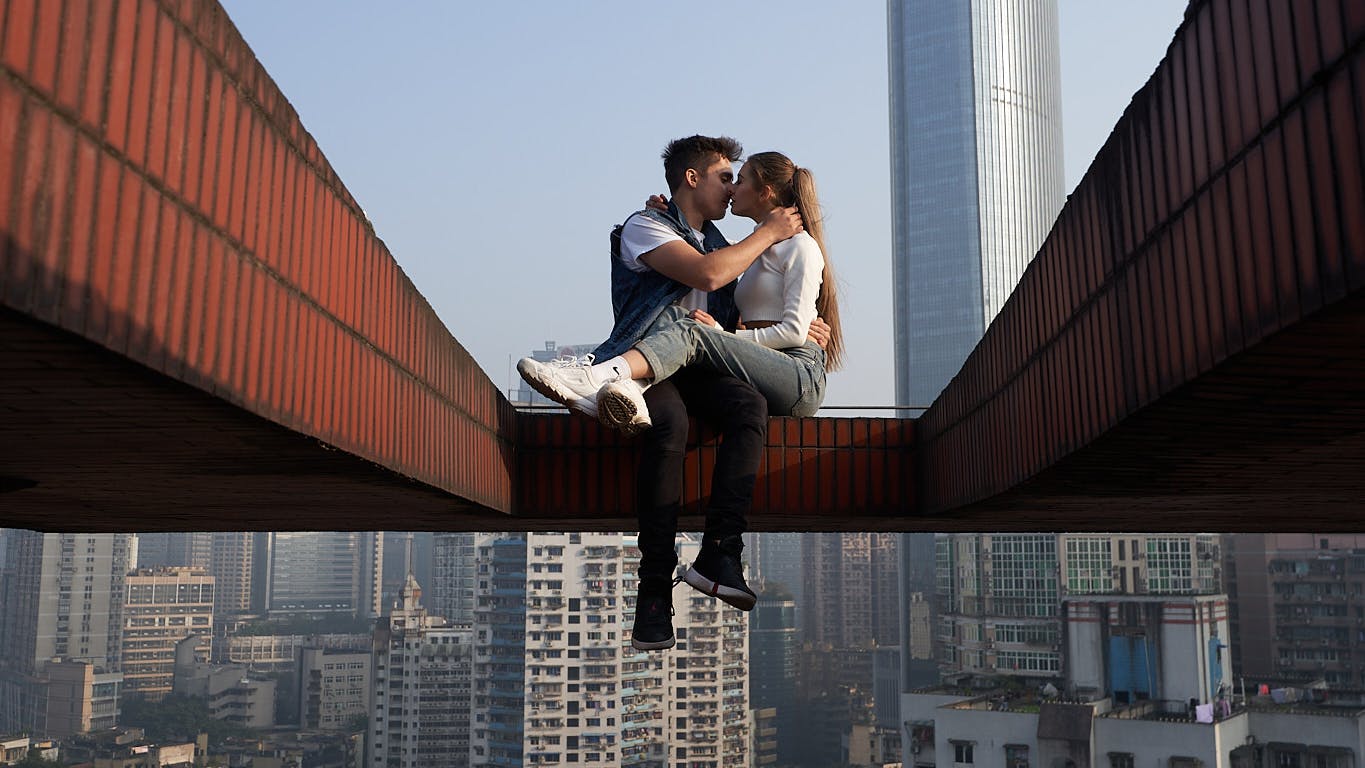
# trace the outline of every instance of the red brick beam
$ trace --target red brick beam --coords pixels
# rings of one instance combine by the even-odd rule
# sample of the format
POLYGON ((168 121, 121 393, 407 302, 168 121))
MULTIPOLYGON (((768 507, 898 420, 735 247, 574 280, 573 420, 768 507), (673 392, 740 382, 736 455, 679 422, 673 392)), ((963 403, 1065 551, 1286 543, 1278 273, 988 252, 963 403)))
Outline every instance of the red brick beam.
POLYGON ((1365 488, 1365 300, 1365 181, 1361 119, 1365 111, 1365 3, 1351 1, 1211 0, 1192 4, 1161 65, 1134 99, 1061 214, 1041 251, 963 369, 918 424, 922 512, 952 514, 967 528, 984 521, 997 528, 1013 510, 1018 527, 1165 529, 1360 529, 1365 488))
MULTIPOLYGON (((395 482, 411 481, 442 492, 446 508, 507 512, 512 501, 512 410, 397 265, 294 112, 217 3, 193 0, 6 0, 0 11, 0 294, 15 339, 32 342, 31 319, 125 357, 150 371, 235 406, 246 421, 277 426, 387 471, 395 482)), ((137 412, 109 420, 104 429, 138 432, 137 412)), ((194 399, 169 384, 157 383, 157 397, 194 399)), ((160 457, 191 474, 199 457, 160 457)), ((167 522, 137 518, 122 527, 163 527, 167 522)), ((27 491, 0 498, 8 514, 27 491)), ((255 521, 248 513, 243 520, 217 518, 218 528, 255 521)), ((6 465, 21 460, 15 444, 6 446, 6 465)), ((43 335, 55 350, 76 341, 43 335)), ((283 503, 265 521, 279 526, 283 503)), ((27 405, 10 398, 6 411, 27 405)))
MULTIPOLYGON (((753 530, 838 531, 920 529, 941 521, 927 521, 914 517, 914 420, 888 418, 772 418, 750 518, 753 530)), ((608 530, 635 529, 636 442, 605 431, 586 418, 522 414, 518 421, 516 514, 536 520, 535 525, 558 530, 608 530)), ((703 502, 709 494, 710 478, 718 443, 714 434, 694 428, 692 444, 686 458, 683 524, 701 530, 703 502)))

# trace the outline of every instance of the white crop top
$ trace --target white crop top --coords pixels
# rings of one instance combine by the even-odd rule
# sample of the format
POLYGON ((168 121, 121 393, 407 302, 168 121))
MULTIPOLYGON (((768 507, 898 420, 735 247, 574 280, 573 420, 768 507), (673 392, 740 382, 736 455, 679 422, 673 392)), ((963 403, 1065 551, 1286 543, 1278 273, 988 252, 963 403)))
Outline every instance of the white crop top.
POLYGON ((734 295, 742 318, 745 322, 770 321, 777 324, 762 328, 738 330, 736 334, 770 348, 779 349, 800 346, 806 341, 811 321, 817 316, 816 301, 821 287, 824 264, 823 254, 815 240, 805 231, 768 248, 743 274, 734 295))

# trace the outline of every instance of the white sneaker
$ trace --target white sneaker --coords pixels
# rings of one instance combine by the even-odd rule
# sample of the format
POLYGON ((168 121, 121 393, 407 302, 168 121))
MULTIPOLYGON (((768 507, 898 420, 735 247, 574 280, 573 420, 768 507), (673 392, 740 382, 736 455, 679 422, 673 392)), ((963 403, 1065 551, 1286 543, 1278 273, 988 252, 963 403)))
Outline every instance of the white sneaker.
POLYGON ((522 358, 517 365, 518 372, 533 389, 550 399, 594 418, 598 416, 596 396, 600 386, 591 375, 592 354, 581 358, 563 357, 545 364, 530 357, 522 358))
POLYGON ((599 420, 605 425, 629 435, 634 435, 652 426, 647 406, 643 398, 644 387, 637 381, 626 377, 605 383, 596 394, 596 402, 599 420))

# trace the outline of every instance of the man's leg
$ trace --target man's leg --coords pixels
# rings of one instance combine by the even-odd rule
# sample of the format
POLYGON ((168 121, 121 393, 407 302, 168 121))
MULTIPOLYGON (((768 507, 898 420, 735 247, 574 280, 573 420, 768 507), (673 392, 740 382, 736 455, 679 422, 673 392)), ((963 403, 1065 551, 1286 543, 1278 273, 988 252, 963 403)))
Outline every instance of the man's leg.
POLYGON ((641 452, 636 484, 640 559, 635 621, 632 633, 632 645, 639 650, 670 648, 675 642, 671 623, 672 607, 671 603, 672 583, 677 564, 676 544, 677 522, 681 504, 684 461, 689 424, 687 410, 675 386, 668 381, 647 389, 645 396, 653 421, 653 428, 640 435, 641 452))
POLYGON ((747 531, 747 515, 752 503, 758 468, 762 457, 768 418, 767 403, 763 395, 751 385, 734 378, 701 371, 685 371, 673 380, 694 415, 712 425, 721 435, 712 481, 711 497, 706 512, 706 528, 700 554, 684 576, 689 584, 742 610, 751 610, 757 599, 743 579, 741 559, 743 533, 747 531))

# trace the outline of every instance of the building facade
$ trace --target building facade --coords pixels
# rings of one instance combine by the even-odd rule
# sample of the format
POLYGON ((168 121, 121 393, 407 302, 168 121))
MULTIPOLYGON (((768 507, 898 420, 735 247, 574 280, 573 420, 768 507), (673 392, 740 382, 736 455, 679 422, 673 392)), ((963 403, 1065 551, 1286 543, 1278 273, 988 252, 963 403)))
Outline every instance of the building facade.
POLYGON ((1333 687, 1365 688, 1365 605, 1365 536, 1352 534, 1235 534, 1227 537, 1224 560, 1233 607, 1235 673, 1253 678, 1321 679, 1333 687))
POLYGON ((899 637, 898 533, 817 533, 803 535, 801 563, 804 573, 804 591, 807 609, 802 614, 802 639, 807 642, 838 648, 865 648, 897 645, 899 637))
MULTIPOLYGON (((804 601, 805 571, 803 564, 803 540, 807 534, 792 532, 762 532, 746 534, 746 558, 750 564, 752 573, 751 587, 757 588, 763 585, 778 584, 790 594, 797 607, 798 617, 804 601)), ((799 622, 797 628, 800 633, 799 622)))
POLYGON ((429 615, 421 603, 421 588, 411 576, 400 593, 399 602, 374 632, 370 714, 367 736, 370 768, 461 768, 470 764, 470 719, 472 656, 472 631, 467 627, 446 626, 444 619, 429 615))
POLYGON ((248 728, 269 729, 276 725, 276 681, 257 671, 241 665, 221 665, 206 663, 201 660, 202 638, 190 636, 177 643, 173 684, 173 694, 180 696, 198 697, 204 700, 210 717, 248 728))
POLYGON ((297 667, 299 698, 299 723, 301 728, 308 730, 337 731, 349 731, 368 717, 373 699, 370 687, 372 654, 370 650, 362 651, 317 647, 304 647, 299 650, 297 667))
POLYGON ((89 663, 95 676, 115 675, 120 672, 124 580, 135 558, 135 538, 129 534, 62 534, 3 529, 5 556, 2 588, 0 592, 0 730, 45 733, 49 694, 46 667, 53 660, 89 663))
POLYGON ((54 661, 47 664, 45 670, 48 703, 45 735, 59 738, 111 729, 117 725, 120 712, 119 705, 123 675, 115 672, 97 672, 95 666, 86 662, 54 661))
POLYGON ((211 536, 209 563, 209 573, 215 578, 215 616, 222 617, 247 615, 260 607, 252 605, 258 565, 256 553, 258 540, 269 536, 250 532, 213 532, 211 536))
POLYGON ((203 661, 208 661, 213 626, 214 580, 203 567, 168 566, 156 568, 139 569, 125 577, 122 650, 123 694, 157 701, 172 691, 177 644, 186 637, 196 635, 204 637, 200 650, 203 661))
MULTIPOLYGON (((703 768, 745 764, 749 748, 747 616, 682 584, 674 587, 676 647, 665 653, 635 651, 629 644, 635 593, 633 558, 638 556, 633 536, 603 533, 481 534, 476 544, 475 672, 472 747, 472 765, 696 766, 703 768)), ((701 542, 685 537, 679 553, 685 562, 695 557, 701 542)))
POLYGON ((269 570, 265 610, 272 617, 319 616, 340 614, 366 618, 376 618, 381 612, 383 534, 372 532, 276 532, 269 534, 270 542, 266 552, 269 570))
POLYGON ((1202 764, 1267 768, 1301 763, 1268 762, 1244 748, 1282 728, 1278 725, 1259 730, 1246 699, 1234 702, 1226 595, 1123 596, 1110 594, 1066 598, 1063 607, 1067 667, 1053 686, 1002 686, 993 690, 941 689, 914 692, 901 698, 908 742, 905 759, 916 766, 999 765, 1015 768, 1063 765, 1130 768, 1141 765, 1194 768, 1202 764))
POLYGON ((431 596, 431 613, 443 617, 452 623, 472 623, 474 618, 474 534, 466 532, 435 533, 433 544, 431 596))
POLYGON ((940 611, 937 627, 940 671, 945 676, 1002 674, 1049 679, 1061 677, 1065 661, 1062 619, 1062 599, 1078 595, 1192 595, 1221 593, 1222 588, 1219 537, 1212 534, 1010 534, 943 534, 936 538, 936 565, 940 611))

